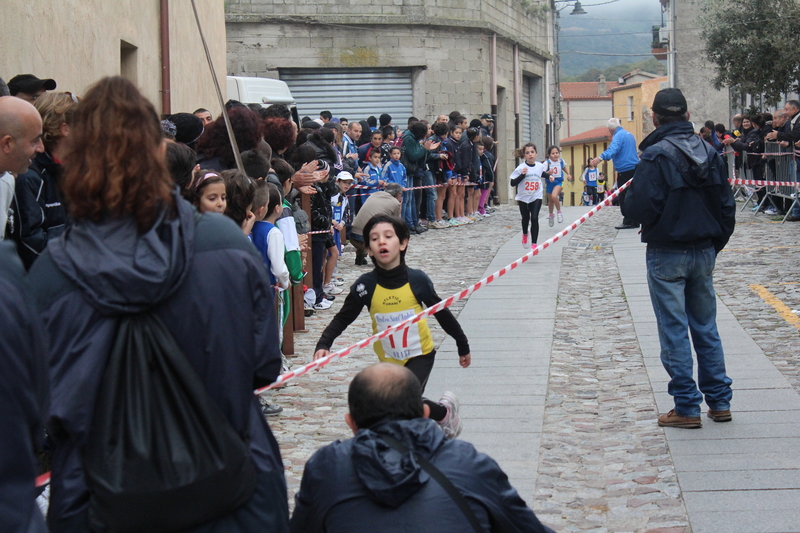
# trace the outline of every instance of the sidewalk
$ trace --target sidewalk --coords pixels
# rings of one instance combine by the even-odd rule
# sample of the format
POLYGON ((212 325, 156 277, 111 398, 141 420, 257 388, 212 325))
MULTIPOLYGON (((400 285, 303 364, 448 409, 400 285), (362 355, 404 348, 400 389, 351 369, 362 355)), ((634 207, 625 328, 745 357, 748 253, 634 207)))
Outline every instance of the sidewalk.
MULTIPOLYGON (((695 533, 760 533, 800 531, 800 395, 750 334, 720 300, 718 304, 718 322, 734 387, 733 421, 722 425, 705 418, 702 430, 661 429, 655 417, 673 407, 666 390, 668 378, 660 362, 657 332, 646 283, 644 249, 635 230, 614 231, 620 218, 617 208, 602 211, 578 231, 503 278, 473 294, 459 316, 472 346, 473 364, 467 371, 458 367, 452 340, 442 344, 426 393, 431 398, 451 389, 462 399, 463 437, 497 460, 526 501, 533 506, 542 521, 559 531, 695 533)), ((485 276, 524 254, 518 234, 500 248, 485 276)), ((565 227, 565 223, 549 229, 543 217, 540 243, 565 227)), ((564 208, 566 223, 578 218, 586 208, 564 208)), ((722 255, 719 266, 731 256, 722 255)))

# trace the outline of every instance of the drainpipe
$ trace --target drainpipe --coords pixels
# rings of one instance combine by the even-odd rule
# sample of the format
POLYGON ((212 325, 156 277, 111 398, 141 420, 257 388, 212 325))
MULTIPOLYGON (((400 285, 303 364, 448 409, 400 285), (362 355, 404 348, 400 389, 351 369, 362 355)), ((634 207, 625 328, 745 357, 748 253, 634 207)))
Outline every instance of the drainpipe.
MULTIPOLYGON (((515 139, 514 146, 515 148, 521 146, 520 137, 520 124, 521 92, 522 89, 520 77, 519 45, 515 43, 513 50, 513 65, 514 71, 513 75, 514 91, 513 90, 514 98, 515 132, 514 139, 515 139)), ((517 165, 519 162, 518 158, 515 157, 517 165)))
POLYGON ((171 98, 170 75, 170 52, 169 29, 169 0, 160 0, 160 31, 161 63, 161 111, 162 115, 166 115, 171 114, 171 98))
POLYGON ((494 126, 492 130, 492 134, 495 141, 497 140, 497 132, 499 127, 498 122, 497 79, 497 37, 496 33, 492 33, 491 52, 491 96, 490 94, 491 111, 490 111, 494 121, 494 126))

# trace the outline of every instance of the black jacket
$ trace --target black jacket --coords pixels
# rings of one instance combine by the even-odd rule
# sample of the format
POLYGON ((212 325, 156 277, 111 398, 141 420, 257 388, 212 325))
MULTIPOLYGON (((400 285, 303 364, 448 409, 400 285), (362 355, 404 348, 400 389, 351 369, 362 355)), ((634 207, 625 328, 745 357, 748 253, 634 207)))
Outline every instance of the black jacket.
POLYGON ((639 147, 642 151, 641 159, 625 198, 624 207, 628 217, 642 224, 642 242, 667 245, 699 245, 709 242, 719 252, 725 245, 734 231, 735 219, 735 205, 731 188, 726 179, 727 171, 723 160, 707 143, 694 133, 691 123, 683 121, 662 125, 643 140, 639 147))
POLYGON ((0 531, 12 533, 42 533, 46 531, 43 517, 35 501, 37 494, 34 481, 39 472, 36 453, 41 450, 44 438, 44 420, 48 404, 47 351, 42 328, 24 279, 24 270, 12 243, 0 243, 0 322, 3 332, 0 344, 0 427, 0 531))
POLYGON ((752 128, 748 130, 743 138, 738 139, 731 144, 736 151, 741 152, 745 152, 748 154, 747 161, 749 168, 754 168, 764 164, 764 160, 761 155, 764 151, 764 136, 766 133, 765 129, 752 128))
POLYGON ((92 422, 96 395, 116 331, 119 315, 148 311, 155 312, 165 324, 207 388, 209 394, 244 440, 249 438, 251 455, 258 472, 284 472, 279 451, 252 390, 275 380, 281 367, 276 318, 266 265, 254 247, 231 220, 217 213, 200 215, 175 192, 179 215, 172 219, 163 212, 151 230, 140 235, 132 218, 117 218, 101 222, 75 221, 61 237, 51 241, 28 275, 50 343, 50 370, 52 397, 48 426, 54 444, 49 522, 52 531, 63 531, 68 524, 81 523, 87 514, 88 493, 83 470, 83 450, 92 422))
POLYGON ((800 140, 800 111, 790 119, 787 119, 783 127, 777 132, 777 141, 788 141, 793 145, 800 140))
POLYGON ((61 172, 61 165, 55 162, 49 154, 45 152, 37 154, 28 171, 17 177, 15 187, 15 200, 12 205, 14 212, 14 223, 11 234, 24 265, 28 270, 47 244, 48 240, 60 235, 64 230, 67 219, 66 209, 62 203, 62 197, 59 187, 59 180, 61 172))
POLYGON ((298 533, 339 533, 359 531, 389 533, 411 532, 420 533, 461 533, 473 531, 467 520, 451 498, 408 454, 401 455, 383 441, 379 434, 389 434, 432 463, 447 477, 464 496, 487 532, 510 532, 545 533, 551 531, 544 527, 510 484, 506 475, 492 458, 477 451, 473 445, 461 440, 447 440, 437 424, 430 419, 419 419, 381 422, 369 429, 361 429, 353 439, 335 442, 318 450, 306 464, 291 523, 291 531, 298 533))

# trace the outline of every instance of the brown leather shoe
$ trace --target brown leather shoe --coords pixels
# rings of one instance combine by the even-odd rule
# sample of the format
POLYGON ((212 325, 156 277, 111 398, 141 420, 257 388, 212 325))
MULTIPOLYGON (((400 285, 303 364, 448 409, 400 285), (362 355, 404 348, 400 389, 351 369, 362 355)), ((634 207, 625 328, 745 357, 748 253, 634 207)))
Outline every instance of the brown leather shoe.
POLYGON ((669 413, 658 416, 658 425, 662 427, 669 427, 691 429, 702 427, 702 421, 700 417, 684 417, 677 414, 674 409, 669 411, 669 413))
POLYGON ((715 410, 709 409, 706 416, 716 422, 728 422, 732 420, 732 415, 730 410, 715 410))

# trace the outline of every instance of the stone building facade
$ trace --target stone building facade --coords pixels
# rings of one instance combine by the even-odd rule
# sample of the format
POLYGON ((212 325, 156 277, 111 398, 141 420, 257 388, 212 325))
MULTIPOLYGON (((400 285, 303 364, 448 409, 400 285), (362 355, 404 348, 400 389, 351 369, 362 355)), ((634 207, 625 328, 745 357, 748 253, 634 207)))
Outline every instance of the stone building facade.
MULTIPOLYGON (((157 0, 97 0, 33 2, 21 0, 6 0, 1 8, 4 23, 0 38, 0 76, 7 81, 17 74, 30 73, 42 78, 56 79, 58 91, 70 91, 80 96, 97 80, 105 76, 122 75, 132 80, 155 106, 157 111, 162 111, 162 76, 160 28, 161 3, 157 0)), ((170 66, 170 100, 172 112, 192 111, 200 106, 218 114, 217 98, 190 3, 183 0, 166 1, 168 11, 170 66)), ((217 0, 197 0, 197 6, 214 64, 224 91, 225 27, 223 3, 217 0)))
MULTIPOLYGON (((548 87, 552 42, 552 14, 546 10, 535 16, 527 14, 520 2, 513 0, 343 0, 309 3, 268 0, 231 0, 226 3, 228 75, 281 78, 287 82, 298 103, 298 113, 314 118, 325 109, 354 121, 386 111, 393 115, 393 124, 404 129, 409 115, 432 121, 438 115, 457 110, 471 119, 493 112, 492 69, 496 70, 496 116, 499 161, 498 174, 505 184, 514 162, 511 152, 518 141, 545 144, 554 87, 548 87), (387 95, 382 103, 378 94, 387 95), (518 102, 519 118, 515 113, 518 102)), ((502 200, 508 199, 508 185, 498 188, 502 200)))
POLYGON ((698 20, 703 14, 701 3, 694 0, 659 0, 665 10, 666 36, 669 42, 668 75, 671 86, 680 89, 686 97, 689 110, 693 121, 700 125, 707 120, 730 125, 732 116, 729 90, 725 88, 718 90, 713 87, 714 65, 707 60, 705 53, 705 40, 699 27, 698 20))

